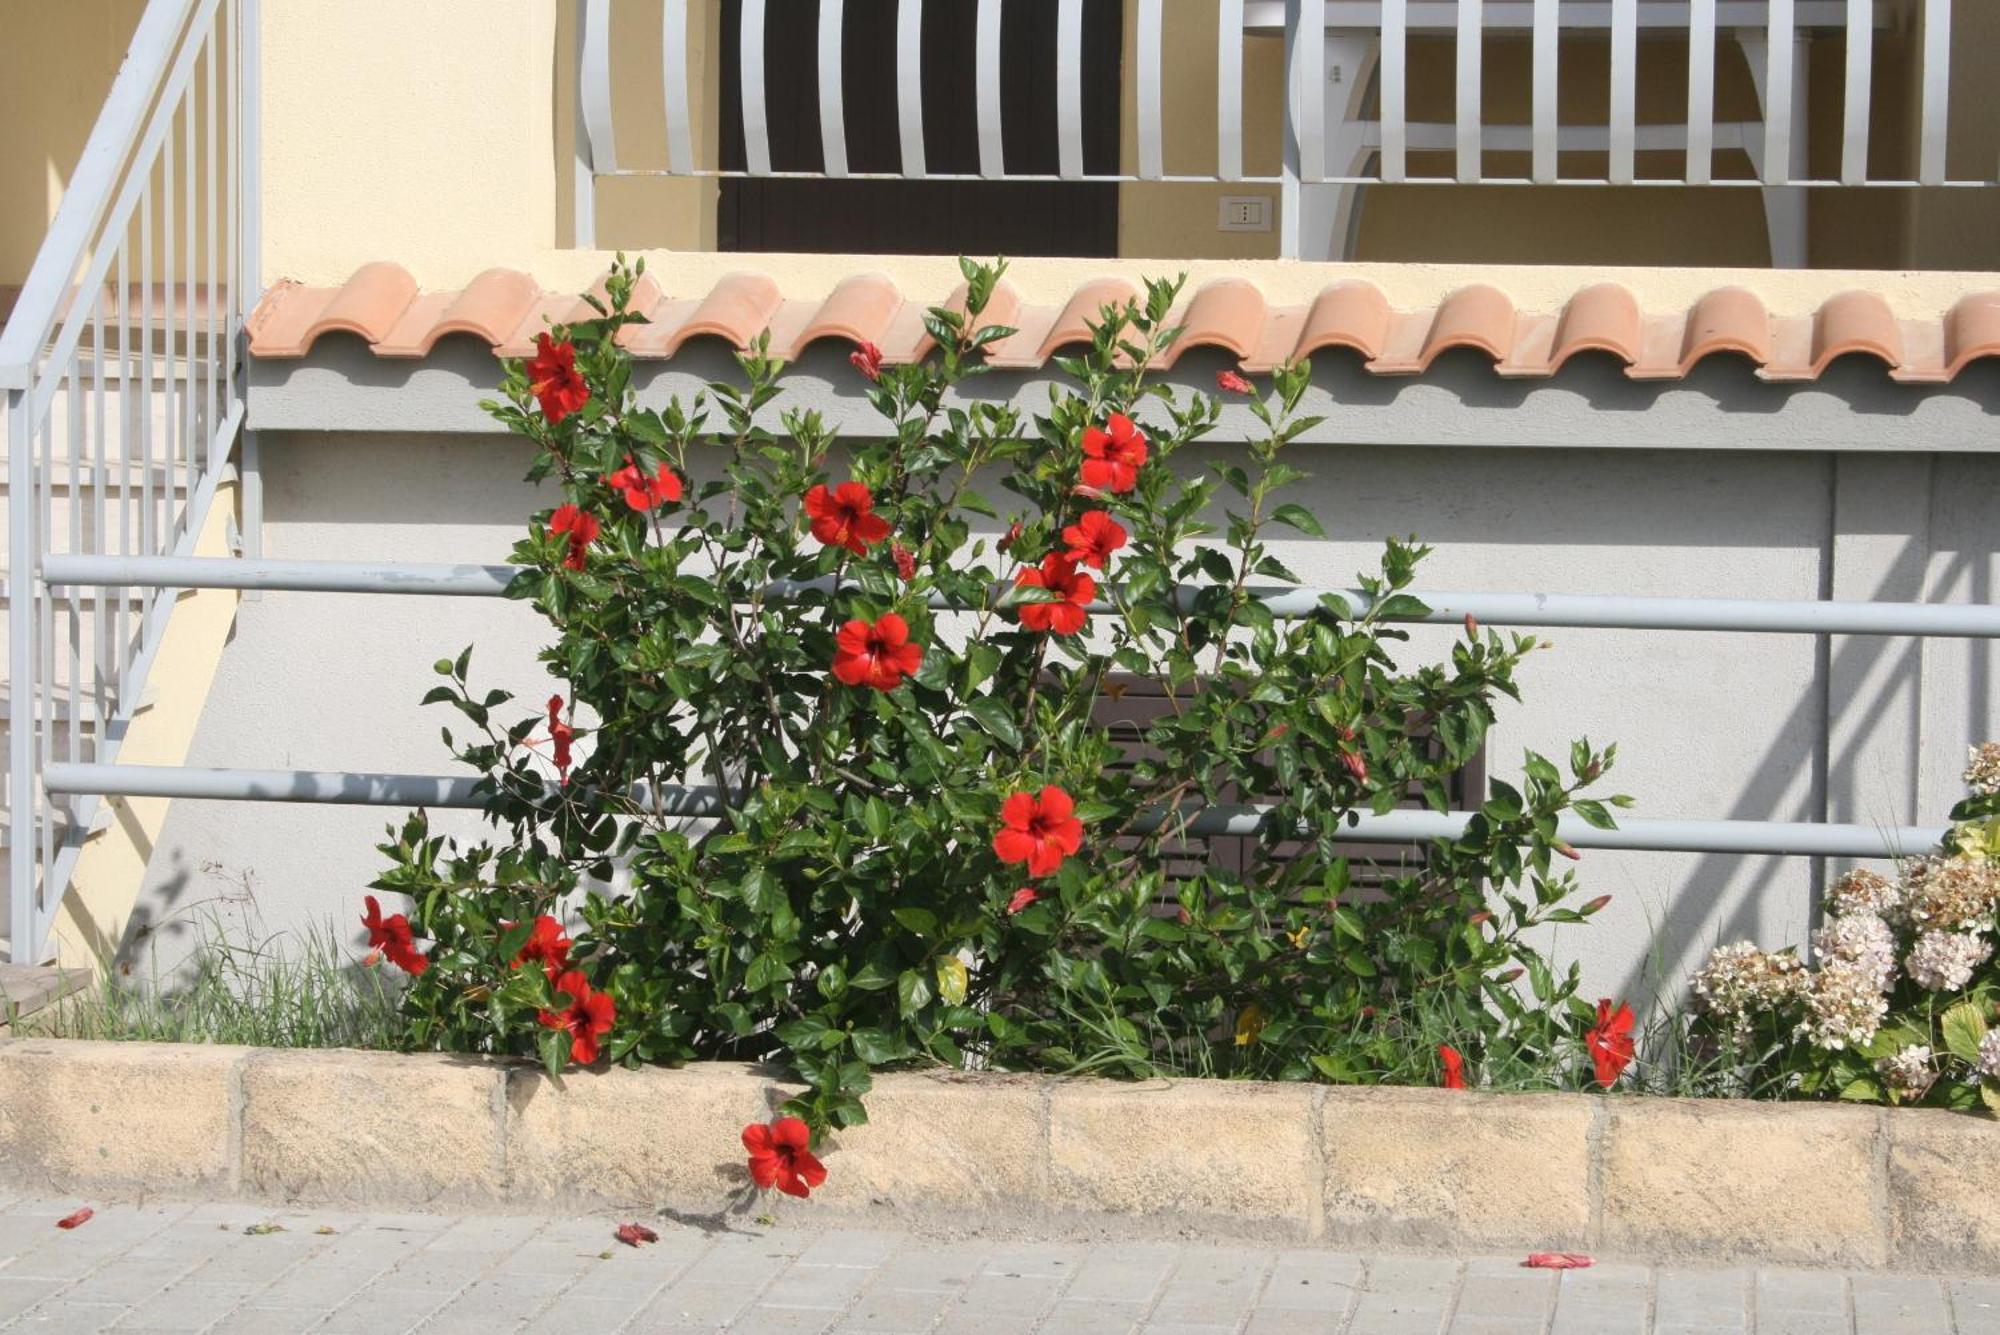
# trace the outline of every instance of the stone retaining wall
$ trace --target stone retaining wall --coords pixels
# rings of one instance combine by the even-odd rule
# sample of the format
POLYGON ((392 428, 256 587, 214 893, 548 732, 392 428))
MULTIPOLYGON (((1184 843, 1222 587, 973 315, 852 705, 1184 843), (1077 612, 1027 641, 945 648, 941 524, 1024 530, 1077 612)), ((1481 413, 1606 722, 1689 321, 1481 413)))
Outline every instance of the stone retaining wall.
MULTIPOLYGON (((1351 1247, 1410 1246, 1466 1250, 1583 1249, 1609 1256, 1967 1272, 2000 1270, 2000 1124, 1978 1116, 1840 1106, 1182 1081, 1127 1084, 1040 1076, 878 1075, 867 1126, 838 1133, 824 1154, 832 1177, 811 1203, 785 1202, 792 1218, 822 1213, 910 1226, 1260 1236, 1351 1247)), ((352 1206, 586 1207, 714 1213, 750 1203, 739 1129, 767 1117, 793 1089, 743 1065, 585 1072, 554 1079, 527 1065, 464 1057, 15 1039, 0 1043, 0 1183, 91 1197, 174 1195, 352 1206)))

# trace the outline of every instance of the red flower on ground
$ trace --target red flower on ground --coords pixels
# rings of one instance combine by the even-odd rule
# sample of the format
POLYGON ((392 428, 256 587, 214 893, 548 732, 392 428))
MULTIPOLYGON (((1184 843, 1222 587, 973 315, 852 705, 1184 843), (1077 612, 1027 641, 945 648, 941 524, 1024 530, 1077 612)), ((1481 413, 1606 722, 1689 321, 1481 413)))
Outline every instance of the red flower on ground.
POLYGON ((1467 1086, 1463 1072, 1463 1057, 1456 1049, 1449 1045, 1440 1044, 1436 1050, 1443 1067, 1443 1076, 1442 1087, 1447 1089, 1464 1090, 1467 1086))
POLYGON ((879 382, 883 364, 883 354, 880 348, 871 342, 863 341, 850 355, 849 362, 866 378, 872 382, 879 382))
POLYGON ((571 970, 553 980, 558 1003, 568 1003, 559 1010, 544 1010, 539 1013, 540 1024, 548 1028, 566 1031, 572 1036, 570 1055, 580 1065, 590 1065, 599 1055, 599 1039, 613 1028, 615 1020, 615 1003, 608 993, 594 991, 581 971, 571 970))
POLYGON ((552 426, 581 409, 590 399, 590 391, 583 377, 575 368, 575 348, 572 342, 555 343, 547 333, 537 334, 537 354, 525 364, 531 390, 552 426))
POLYGON ((1009 916, 1017 915, 1039 900, 1039 894, 1031 887, 1022 887, 1015 892, 1008 903, 1006 911, 1009 916))
POLYGON ((855 555, 865 554, 866 548, 887 538, 892 529, 887 520, 873 513, 873 499, 868 487, 849 480, 830 490, 825 485, 816 485, 805 494, 804 507, 811 520, 811 533, 823 544, 843 547, 855 555))
POLYGON ((1217 372, 1217 384, 1219 389, 1223 391, 1247 395, 1255 392, 1254 387, 1248 380, 1235 370, 1225 369, 1217 372))
POLYGON ((572 763, 572 747, 575 735, 573 727, 561 718, 564 701, 560 695, 552 695, 548 702, 548 716, 551 734, 553 760, 558 770, 560 783, 566 784, 572 763))
POLYGON ((916 563, 915 554, 899 543, 892 546, 892 555, 899 577, 906 583, 914 579, 916 572, 916 563))
POLYGON ((361 921, 368 934, 368 943, 371 949, 370 964, 378 957, 386 957, 392 964, 413 976, 421 975, 428 968, 429 960, 415 948, 412 930, 406 915, 399 913, 384 919, 378 902, 373 895, 364 897, 367 910, 361 921))
POLYGON ((1083 839, 1083 825, 1075 816, 1072 796, 1056 785, 1047 785, 1038 795, 1016 791, 1005 800, 1001 814, 1003 828, 993 839, 993 850, 1003 863, 1027 863, 1028 875, 1038 877, 1055 873, 1066 857, 1078 853, 1083 839))
POLYGON ((656 1231, 643 1224, 632 1222, 620 1225, 615 1231, 614 1235, 618 1241, 636 1249, 643 1243, 655 1243, 659 1241, 659 1236, 656 1231))
POLYGON ((1594 1265, 1594 1259, 1586 1254, 1568 1253, 1532 1253, 1523 1263, 1523 1268, 1536 1268, 1560 1270, 1588 1268, 1594 1265))
POLYGON ((848 620, 836 635, 836 650, 831 669, 837 679, 849 686, 868 686, 881 691, 893 690, 904 676, 911 675, 920 668, 924 652, 923 646, 910 642, 908 626, 904 618, 895 613, 886 613, 873 623, 858 619, 848 620))
POLYGON ((1068 547, 1065 554, 1069 560, 1101 570, 1106 569, 1111 555, 1128 543, 1128 532, 1105 511, 1093 510, 1082 514, 1077 523, 1065 528, 1061 536, 1068 547))
POLYGON ((769 1124, 752 1123, 743 1129, 741 1139, 749 1157, 748 1166, 752 1180, 761 1189, 775 1188, 790 1195, 804 1199, 827 1179, 827 1169, 810 1151, 811 1133, 805 1122, 795 1117, 781 1117, 769 1124))
POLYGON ((1622 1003, 1614 1010, 1610 999, 1601 999, 1598 1004, 1598 1021, 1585 1035, 1586 1046, 1591 1055, 1598 1083, 1604 1088, 1610 1088, 1634 1058, 1636 1044, 1632 1033, 1637 1019, 1629 1005, 1622 1003))
MULTIPOLYGON (((552 975, 559 976, 566 968, 568 952, 572 942, 557 919, 549 915, 541 915, 536 920, 527 939, 513 960, 511 967, 518 968, 526 962, 535 961, 552 975)), ((502 927, 511 930, 513 924, 503 923, 502 927)))
POLYGON ((73 1230, 94 1217, 94 1209, 90 1207, 82 1207, 56 1222, 56 1227, 63 1230, 73 1230))
POLYGON ((1075 560, 1052 552, 1043 558, 1039 567, 1024 568, 1017 577, 1017 586, 1045 589, 1055 601, 1021 603, 1018 608, 1020 623, 1024 628, 1066 635, 1078 633, 1088 621, 1088 605, 1096 595, 1096 582, 1091 576, 1079 572, 1075 560))
POLYGON ((627 454, 624 467, 610 474, 605 480, 608 485, 622 492, 627 505, 634 511, 649 512, 662 504, 681 501, 684 489, 682 480, 664 462, 650 479, 640 471, 631 456, 627 454))
POLYGON ((1085 457, 1080 475, 1084 484, 1112 492, 1127 492, 1135 486, 1140 467, 1146 463, 1148 456, 1148 438, 1125 414, 1113 413, 1109 417, 1105 428, 1089 427, 1084 432, 1082 446, 1085 457))
POLYGON ((547 531, 548 536, 568 535, 567 551, 563 564, 573 571, 585 570, 587 547, 600 534, 601 526, 597 518, 573 504, 564 504, 551 514, 547 531))

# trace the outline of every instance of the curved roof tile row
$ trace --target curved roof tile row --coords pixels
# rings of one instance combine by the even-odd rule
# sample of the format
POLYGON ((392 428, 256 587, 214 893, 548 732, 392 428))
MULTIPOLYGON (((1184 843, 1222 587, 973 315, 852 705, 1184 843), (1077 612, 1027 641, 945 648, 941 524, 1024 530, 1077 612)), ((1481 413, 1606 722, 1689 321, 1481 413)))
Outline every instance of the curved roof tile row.
MULTIPOLYGON (((1579 353, 1598 352, 1619 359, 1632 379, 1682 379, 1705 357, 1724 352, 1749 358, 1769 382, 1811 381, 1838 357, 1858 353, 1880 359, 1894 379, 1908 383, 1948 383, 1972 360, 2000 355, 2000 291, 1966 295, 1941 319, 1898 320, 1881 294, 1859 289, 1836 293, 1808 317, 1773 317, 1756 294, 1738 286, 1710 291, 1684 310, 1644 312, 1632 290, 1610 281, 1581 287, 1555 312, 1521 311, 1502 289, 1478 283, 1455 290, 1434 307, 1396 311, 1376 286, 1359 280, 1335 281, 1307 305, 1272 305, 1252 281, 1228 278, 1209 282, 1186 298, 1174 318, 1186 328, 1161 365, 1197 347, 1223 348, 1252 373, 1331 348, 1351 349, 1380 375, 1422 375, 1440 355, 1457 348, 1477 349, 1506 377, 1549 377, 1579 353)), ((551 324, 592 318, 591 308, 577 296, 545 292, 531 276, 508 269, 489 269, 462 290, 424 293, 399 265, 374 262, 333 289, 280 282, 250 319, 251 354, 264 359, 299 358, 329 331, 357 335, 383 358, 423 358, 446 335, 473 335, 507 358, 530 354, 535 334, 551 324)), ((789 359, 820 339, 875 343, 891 364, 921 359, 933 346, 921 319, 938 294, 907 296, 885 275, 848 277, 823 300, 790 299, 768 275, 727 275, 702 296, 669 297, 650 274, 641 279, 632 303, 649 321, 622 330, 621 341, 639 358, 670 358, 693 338, 713 337, 744 350, 768 330, 773 354, 789 359)), ((983 318, 1018 331, 989 345, 989 361, 1000 368, 1037 368, 1063 348, 1084 342, 1103 307, 1142 295, 1129 280, 1109 276, 1081 284, 1061 307, 1028 305, 1003 280, 983 318)), ((943 299, 962 308, 963 288, 943 299)))

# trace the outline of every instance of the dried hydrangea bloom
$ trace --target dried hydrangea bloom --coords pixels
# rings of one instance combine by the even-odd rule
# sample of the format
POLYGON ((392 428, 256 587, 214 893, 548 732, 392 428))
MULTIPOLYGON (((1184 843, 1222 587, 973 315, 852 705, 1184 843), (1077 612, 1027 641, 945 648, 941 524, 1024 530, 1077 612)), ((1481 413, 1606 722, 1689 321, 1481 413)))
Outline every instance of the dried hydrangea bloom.
POLYGON ((1831 1051, 1864 1047, 1873 1040, 1888 1009, 1888 1000, 1865 971, 1843 962, 1831 961, 1811 975, 1805 998, 1805 1014, 1796 1031, 1798 1036, 1820 1048, 1831 1051))
POLYGON ((1856 869, 1839 878, 1827 891, 1825 908, 1828 916, 1839 917, 1867 914, 1882 917, 1890 917, 1901 907, 1902 897, 1900 887, 1892 880, 1868 869, 1856 869))
POLYGON ((1982 796, 1990 796, 2000 793, 2000 742, 1988 742, 1969 749, 1969 763, 1962 777, 1966 785, 1973 793, 1982 796))
POLYGON ((1951 932, 1984 930, 1992 926, 1996 908, 2000 906, 2000 868, 1986 861, 1959 857, 1931 857, 1911 864, 1904 873, 1902 916, 1914 929, 1951 932))
POLYGON ((1739 1041, 1749 1036, 1756 1016, 1796 1001, 1803 993, 1808 978, 1795 953, 1787 951, 1769 955, 1748 941, 1717 947, 1691 979, 1691 988, 1701 1008, 1726 1026, 1739 1041))
POLYGON ((2000 1078, 2000 1027, 1989 1031, 1982 1040, 1974 1068, 1979 1075, 1988 1078, 2000 1078))
POLYGON ((1963 989, 1970 981, 1975 969, 1992 955, 1993 946, 1974 933, 1930 931, 1920 935, 1905 960, 1905 966, 1911 979, 1924 989, 1936 992, 1953 992, 1963 989))
POLYGON ((1897 943, 1891 928, 1878 915, 1857 913, 1834 918, 1813 934, 1812 943, 1817 959, 1849 965, 1871 979, 1876 990, 1887 993, 1893 987, 1897 974, 1897 943))
POLYGON ((1937 1079, 1933 1050, 1927 1045, 1911 1045, 1877 1061, 1876 1066, 1885 1086, 1906 1100, 1920 1099, 1937 1079))

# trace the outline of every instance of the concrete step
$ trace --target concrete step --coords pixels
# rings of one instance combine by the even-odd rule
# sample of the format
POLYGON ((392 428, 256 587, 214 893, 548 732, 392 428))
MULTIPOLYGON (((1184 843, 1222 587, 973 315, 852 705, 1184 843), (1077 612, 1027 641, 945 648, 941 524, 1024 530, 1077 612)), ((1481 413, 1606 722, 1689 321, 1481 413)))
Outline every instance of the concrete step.
POLYGON ((63 997, 77 992, 90 985, 93 976, 90 970, 7 963, 0 963, 0 1016, 0 1028, 7 1027, 20 1018, 52 1005, 63 997))

